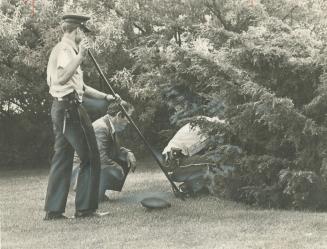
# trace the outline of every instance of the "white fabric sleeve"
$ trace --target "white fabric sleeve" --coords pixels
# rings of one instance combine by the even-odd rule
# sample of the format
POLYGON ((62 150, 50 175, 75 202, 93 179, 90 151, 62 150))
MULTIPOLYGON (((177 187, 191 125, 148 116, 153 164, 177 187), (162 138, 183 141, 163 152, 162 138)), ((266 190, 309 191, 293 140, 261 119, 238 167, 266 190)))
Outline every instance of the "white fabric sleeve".
POLYGON ((57 62, 57 69, 60 68, 64 68, 69 64, 73 57, 71 56, 70 51, 69 51, 65 49, 63 50, 62 50, 58 53, 57 62))

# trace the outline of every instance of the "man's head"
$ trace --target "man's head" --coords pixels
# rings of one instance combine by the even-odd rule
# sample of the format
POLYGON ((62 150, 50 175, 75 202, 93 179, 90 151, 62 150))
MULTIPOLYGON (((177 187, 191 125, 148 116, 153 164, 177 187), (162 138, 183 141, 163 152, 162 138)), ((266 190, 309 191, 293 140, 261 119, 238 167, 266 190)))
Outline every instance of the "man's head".
POLYGON ((67 14, 62 17, 63 21, 62 25, 62 29, 64 33, 67 33, 72 36, 72 37, 78 45, 82 39, 83 39, 85 35, 83 34, 86 32, 90 32, 90 30, 86 27, 86 23, 90 18, 90 17, 83 15, 71 14, 67 14))
MULTIPOLYGON (((112 103, 108 108, 107 113, 111 118, 111 120, 114 126, 116 132, 118 132, 123 131, 128 123, 128 120, 125 115, 118 103, 112 103)), ((121 104, 124 108, 129 116, 134 112, 134 107, 130 104, 124 101, 122 101, 121 104)))

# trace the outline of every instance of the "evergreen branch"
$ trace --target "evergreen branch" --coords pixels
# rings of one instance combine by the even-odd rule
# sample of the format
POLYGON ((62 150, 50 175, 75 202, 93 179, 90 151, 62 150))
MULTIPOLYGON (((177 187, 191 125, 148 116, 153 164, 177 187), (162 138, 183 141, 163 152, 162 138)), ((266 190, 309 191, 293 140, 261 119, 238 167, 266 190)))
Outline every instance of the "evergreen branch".
POLYGON ((222 25, 223 25, 224 29, 231 31, 226 22, 222 17, 221 13, 218 7, 215 2, 216 1, 212 1, 212 5, 211 5, 207 2, 204 3, 205 6, 217 17, 222 25))
POLYGON ((298 6, 296 5, 294 6, 293 6, 289 12, 282 18, 282 21, 286 21, 284 20, 289 17, 291 14, 292 16, 292 14, 297 7, 298 9, 298 6))
MULTIPOLYGON (((117 15, 118 16, 122 18, 126 19, 126 18, 122 12, 114 7, 114 5, 109 3, 108 5, 109 9, 114 10, 117 15)), ((141 26, 134 22, 132 22, 132 25, 141 31, 143 34, 146 33, 146 30, 141 27, 141 26)))

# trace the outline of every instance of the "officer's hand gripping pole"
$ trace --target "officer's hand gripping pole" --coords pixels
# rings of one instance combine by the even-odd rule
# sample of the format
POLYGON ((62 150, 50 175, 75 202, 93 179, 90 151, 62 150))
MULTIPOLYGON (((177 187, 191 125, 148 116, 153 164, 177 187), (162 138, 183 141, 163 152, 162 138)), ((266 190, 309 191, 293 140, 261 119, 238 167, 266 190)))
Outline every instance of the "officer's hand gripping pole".
MULTIPOLYGON (((119 105, 121 109, 127 118, 129 122, 133 127, 136 131, 150 152, 153 157, 156 161, 158 165, 165 175, 166 177, 169 181, 172 187, 175 196, 184 200, 184 193, 180 191, 178 187, 176 185, 171 179, 158 157, 155 153, 153 149, 145 138, 132 119, 128 114, 124 107, 119 103, 119 105)), ((102 79, 105 81, 109 88, 112 95, 114 96, 115 100, 117 100, 116 94, 114 90, 106 78, 97 62, 94 57, 90 49, 88 49, 88 53, 96 67, 102 79)))

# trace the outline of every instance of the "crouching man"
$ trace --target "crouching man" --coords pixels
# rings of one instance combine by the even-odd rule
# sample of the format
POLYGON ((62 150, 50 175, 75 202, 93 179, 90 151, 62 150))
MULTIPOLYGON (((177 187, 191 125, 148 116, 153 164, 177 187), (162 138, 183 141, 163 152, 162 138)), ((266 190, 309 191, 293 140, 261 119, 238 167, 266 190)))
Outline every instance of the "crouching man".
MULTIPOLYGON (((128 149, 120 146, 119 139, 117 135, 123 131, 128 123, 128 120, 117 104, 113 104, 108 107, 107 114, 93 122, 93 126, 100 155, 101 169, 99 189, 99 201, 106 201, 108 198, 105 193, 108 190, 121 191, 128 173, 131 169, 133 173, 136 167, 136 160, 134 154, 128 149)), ((75 185, 79 169, 80 171, 77 155, 75 155, 75 160, 72 180, 72 184, 75 185)), ((125 102, 121 102, 122 105, 130 116, 134 110, 132 106, 125 102)))

